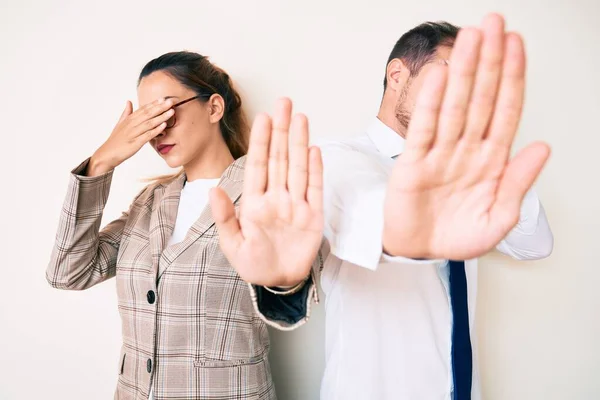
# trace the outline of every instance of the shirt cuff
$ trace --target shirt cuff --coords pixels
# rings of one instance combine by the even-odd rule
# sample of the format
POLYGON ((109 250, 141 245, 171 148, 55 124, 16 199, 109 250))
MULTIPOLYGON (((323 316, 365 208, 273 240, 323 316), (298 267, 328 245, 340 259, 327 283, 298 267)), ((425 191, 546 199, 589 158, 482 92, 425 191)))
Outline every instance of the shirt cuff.
POLYGON ((398 256, 393 256, 386 253, 382 251, 382 256, 380 260, 380 264, 381 263, 418 264, 426 265, 437 264, 443 263, 447 261, 442 259, 415 259, 398 256))

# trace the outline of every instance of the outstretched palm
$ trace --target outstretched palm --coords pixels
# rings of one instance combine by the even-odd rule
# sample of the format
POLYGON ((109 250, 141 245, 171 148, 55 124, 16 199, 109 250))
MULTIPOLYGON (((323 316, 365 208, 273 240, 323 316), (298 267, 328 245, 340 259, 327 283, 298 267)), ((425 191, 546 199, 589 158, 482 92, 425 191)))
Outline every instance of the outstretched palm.
POLYGON ((504 21, 500 16, 492 15, 486 18, 481 29, 463 29, 459 32, 448 67, 436 67, 427 78, 418 98, 407 135, 406 150, 397 160, 390 180, 386 200, 384 245, 389 253, 403 256, 454 259, 468 259, 482 255, 499 243, 518 221, 521 201, 541 171, 550 153, 549 146, 540 142, 524 148, 514 159, 509 160, 511 148, 521 115, 525 83, 525 54, 522 41, 518 34, 504 33, 504 21))
POLYGON ((318 148, 309 148, 308 121, 303 115, 297 115, 291 121, 291 102, 287 99, 280 99, 273 119, 266 115, 259 115, 253 125, 245 168, 244 187, 239 216, 235 215, 233 204, 219 188, 211 194, 211 203, 218 228, 223 252, 242 279, 255 284, 267 286, 292 285, 300 281, 308 275, 321 243, 323 230, 322 183, 322 161, 318 148))

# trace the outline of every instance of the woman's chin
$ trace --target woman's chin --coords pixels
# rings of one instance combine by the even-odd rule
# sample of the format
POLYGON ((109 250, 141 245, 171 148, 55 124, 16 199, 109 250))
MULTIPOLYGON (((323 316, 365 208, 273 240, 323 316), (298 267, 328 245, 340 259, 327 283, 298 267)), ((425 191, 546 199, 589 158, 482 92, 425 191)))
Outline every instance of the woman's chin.
POLYGON ((180 168, 183 164, 179 158, 180 157, 170 157, 168 156, 164 157, 163 155, 163 158, 167 165, 171 168, 180 168))

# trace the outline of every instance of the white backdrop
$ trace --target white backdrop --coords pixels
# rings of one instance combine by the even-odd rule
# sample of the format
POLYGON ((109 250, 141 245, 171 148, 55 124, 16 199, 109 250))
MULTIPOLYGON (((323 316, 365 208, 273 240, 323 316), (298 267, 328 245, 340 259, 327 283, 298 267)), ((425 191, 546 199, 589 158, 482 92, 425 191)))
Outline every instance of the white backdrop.
MULTIPOLYGON (((346 137, 360 133, 378 110, 386 58, 400 34, 425 20, 444 19, 460 25, 477 24, 488 10, 505 13, 509 28, 523 33, 529 54, 528 96, 518 146, 540 138, 553 146, 553 155, 537 186, 555 234, 554 256, 544 261, 518 264, 496 254, 485 258, 481 265, 478 313, 484 398, 495 400, 600 399, 600 290, 600 270, 597 259, 600 206, 598 201, 600 84, 600 29, 597 24, 600 8, 599 0, 445 0, 411 1, 373 0, 352 5, 346 1, 128 1, 0 1, 0 87, 2 202, 0 309, 0 399, 111 399, 116 383, 120 328, 114 283, 110 281, 82 293, 51 290, 44 278, 70 170, 94 151, 110 133, 127 99, 135 100, 136 75, 147 61, 167 51, 188 49, 208 55, 230 73, 241 86, 250 114, 270 109, 278 95, 292 96, 298 109, 310 117, 313 138, 346 137)), ((312 322, 294 333, 273 334, 273 368, 281 400, 316 399, 323 367, 323 310, 317 306, 312 322)), ((142 186, 141 178, 169 171, 148 147, 117 169, 104 221, 117 217, 142 186)))

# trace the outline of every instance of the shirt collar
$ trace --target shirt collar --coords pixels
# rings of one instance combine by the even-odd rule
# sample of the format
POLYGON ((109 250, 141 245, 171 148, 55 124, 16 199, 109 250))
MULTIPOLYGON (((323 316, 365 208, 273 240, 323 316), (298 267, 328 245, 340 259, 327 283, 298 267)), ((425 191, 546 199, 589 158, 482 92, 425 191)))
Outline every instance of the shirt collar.
POLYGON ((371 123, 367 131, 367 135, 374 144, 380 153, 390 158, 397 156, 403 152, 405 145, 405 139, 403 138, 391 128, 384 124, 377 116, 371 123))

